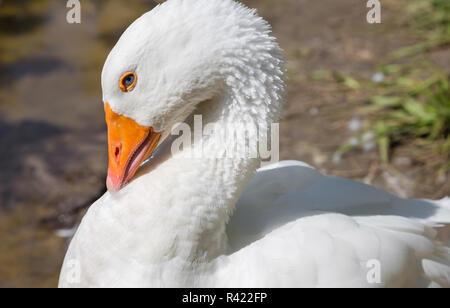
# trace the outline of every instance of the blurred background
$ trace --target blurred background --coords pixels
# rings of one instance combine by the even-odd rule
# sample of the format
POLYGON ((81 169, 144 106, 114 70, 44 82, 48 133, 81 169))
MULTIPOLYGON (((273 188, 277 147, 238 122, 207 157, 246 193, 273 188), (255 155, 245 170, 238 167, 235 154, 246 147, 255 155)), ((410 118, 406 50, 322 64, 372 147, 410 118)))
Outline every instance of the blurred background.
MULTIPOLYGON (((288 61, 288 103, 281 125, 281 158, 302 160, 329 174, 346 177, 374 185, 402 197, 439 198, 450 194, 449 164, 450 144, 450 0, 382 0, 382 24, 367 24, 366 0, 244 0, 245 4, 258 9, 259 13, 270 22, 288 61)), ((66 0, 0 0, 0 287, 56 287, 59 271, 69 239, 87 207, 103 193, 107 167, 106 136, 100 85, 100 73, 108 52, 128 25, 138 17, 162 1, 138 0, 81 0, 82 15, 81 24, 67 24, 66 0)))

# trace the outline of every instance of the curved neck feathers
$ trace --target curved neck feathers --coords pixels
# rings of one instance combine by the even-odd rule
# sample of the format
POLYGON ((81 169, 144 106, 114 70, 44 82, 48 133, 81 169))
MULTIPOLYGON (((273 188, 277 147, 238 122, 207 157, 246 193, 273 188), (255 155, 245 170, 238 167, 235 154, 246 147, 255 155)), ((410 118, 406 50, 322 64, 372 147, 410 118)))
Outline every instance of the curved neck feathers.
POLYGON ((111 197, 118 201, 111 208, 111 213, 123 221, 122 226, 132 226, 129 235, 129 240, 143 245, 135 257, 139 262, 157 264, 178 260, 181 267, 205 264, 227 251, 226 225, 237 201, 246 185, 260 164, 260 158, 258 153, 254 156, 249 148, 255 139, 262 139, 257 130, 278 121, 283 99, 284 84, 282 78, 282 60, 274 56, 272 60, 259 65, 257 70, 247 70, 245 75, 241 71, 240 75, 227 78, 221 94, 210 100, 199 104, 191 119, 184 124, 191 129, 192 142, 180 145, 176 140, 169 146, 165 145, 165 151, 173 153, 174 143, 180 151, 172 155, 165 156, 161 154, 139 172, 138 177, 121 191, 111 197), (194 138, 192 131, 201 117, 202 130, 200 138, 194 138), (225 132, 226 142, 221 142, 225 132), (231 130, 236 138, 230 137, 231 130))

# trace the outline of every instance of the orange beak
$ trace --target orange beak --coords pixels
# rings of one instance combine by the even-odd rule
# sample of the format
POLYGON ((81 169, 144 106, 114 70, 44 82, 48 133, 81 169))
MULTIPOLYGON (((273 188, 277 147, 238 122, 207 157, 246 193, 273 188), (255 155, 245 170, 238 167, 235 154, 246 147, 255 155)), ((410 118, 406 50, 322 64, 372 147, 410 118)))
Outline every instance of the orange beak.
POLYGON ((109 191, 118 191, 131 181, 140 166, 153 152, 157 146, 162 133, 154 132, 152 127, 141 126, 133 120, 117 113, 113 112, 108 103, 104 105, 106 117, 106 121, 108 129, 108 144, 109 160, 108 175, 106 183, 109 191))

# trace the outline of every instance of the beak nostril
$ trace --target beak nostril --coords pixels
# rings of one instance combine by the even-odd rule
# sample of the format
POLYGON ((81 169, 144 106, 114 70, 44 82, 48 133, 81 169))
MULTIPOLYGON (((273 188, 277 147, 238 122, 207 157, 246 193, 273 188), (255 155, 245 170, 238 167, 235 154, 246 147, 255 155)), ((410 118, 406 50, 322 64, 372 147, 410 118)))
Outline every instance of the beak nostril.
POLYGON ((119 160, 120 152, 120 147, 118 146, 115 147, 114 156, 117 162, 119 160))

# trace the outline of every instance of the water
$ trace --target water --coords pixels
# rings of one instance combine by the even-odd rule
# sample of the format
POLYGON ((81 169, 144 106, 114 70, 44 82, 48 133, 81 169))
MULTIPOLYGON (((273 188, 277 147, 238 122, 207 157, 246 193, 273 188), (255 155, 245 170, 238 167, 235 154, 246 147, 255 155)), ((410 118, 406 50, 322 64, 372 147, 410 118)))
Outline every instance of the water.
POLYGON ((109 50, 126 26, 143 13, 155 5, 155 1, 82 1, 82 24, 67 24, 65 2, 48 0, 30 1, 5 0, 0 3, 0 112, 0 287, 55 287, 68 242, 61 230, 74 228, 88 205, 105 191, 106 159, 106 129, 101 98, 100 79, 101 68, 109 50))

